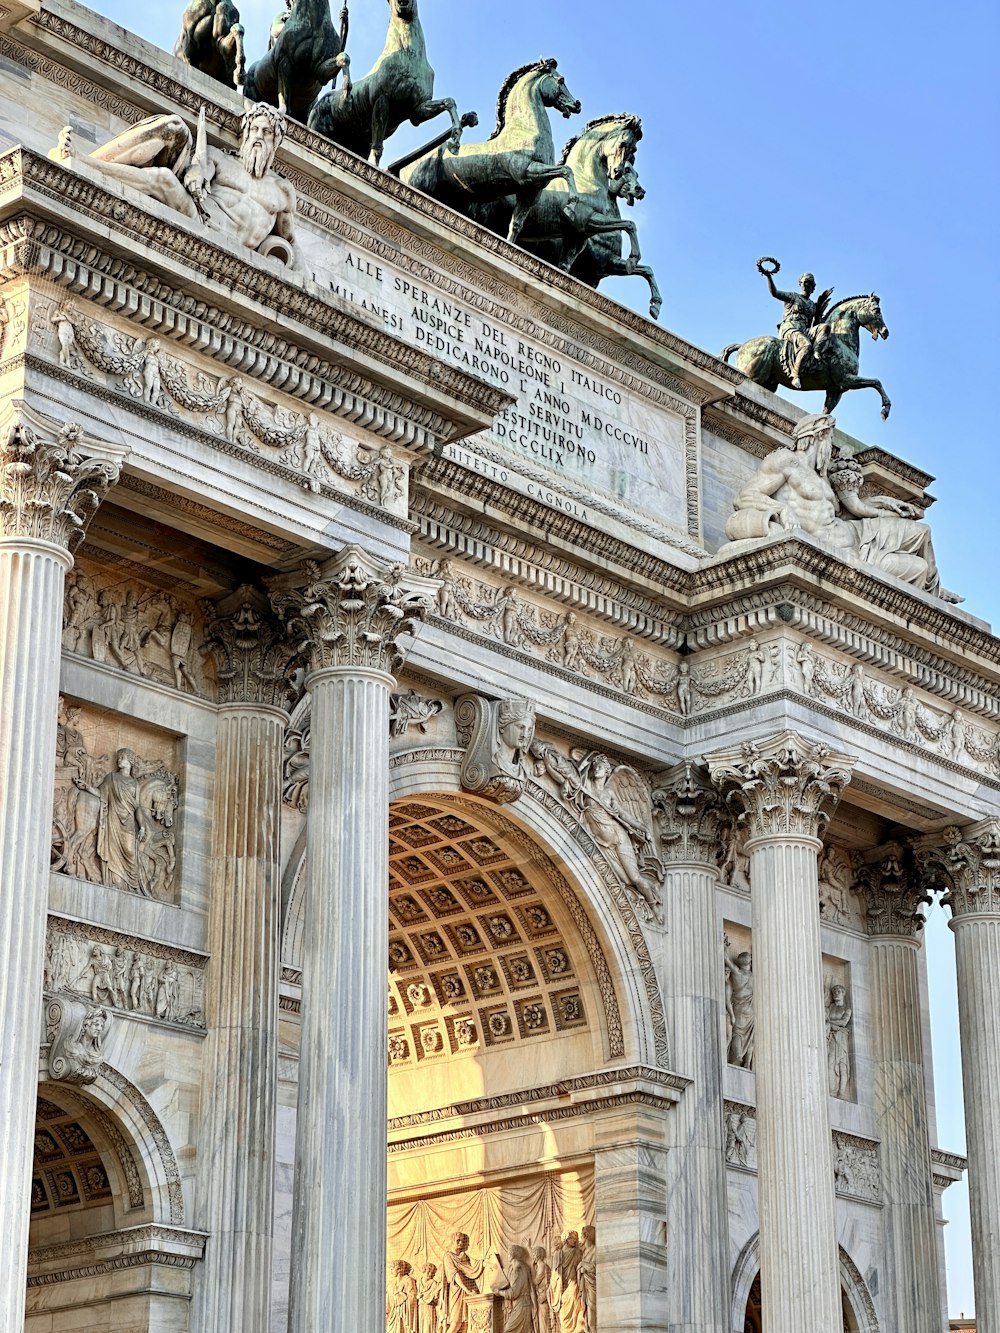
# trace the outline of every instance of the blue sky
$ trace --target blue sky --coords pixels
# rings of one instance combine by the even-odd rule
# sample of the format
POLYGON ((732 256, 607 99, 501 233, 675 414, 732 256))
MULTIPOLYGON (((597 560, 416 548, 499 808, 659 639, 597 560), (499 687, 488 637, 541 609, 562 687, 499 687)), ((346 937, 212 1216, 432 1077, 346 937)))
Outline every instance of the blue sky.
MULTIPOLYGON (((997 156, 1000 104, 996 66, 1000 22, 995 1, 957 0, 947 7, 922 0, 841 0, 836 4, 680 4, 649 0, 614 5, 593 0, 508 0, 503 4, 422 0, 422 15, 438 96, 450 95, 491 128, 496 92, 509 71, 541 55, 555 56, 584 113, 555 127, 558 142, 593 116, 623 110, 641 115, 646 132, 636 162, 648 198, 631 213, 664 295, 663 324, 709 351, 772 329, 780 312, 754 268, 758 255, 778 256, 784 281, 808 268, 839 297, 876 290, 891 334, 887 343, 862 342, 862 374, 880 377, 894 403, 889 423, 881 422, 874 391, 849 393, 836 413, 840 427, 935 474, 931 520, 944 583, 965 596, 968 611, 1000 624, 993 551, 996 528, 996 325, 999 293, 997 156)), ((964 1148, 951 938, 937 906, 928 927, 941 1146, 964 1148)), ((964 1184, 947 1193, 950 1309, 973 1309, 964 1184)), ((96 2, 101 11, 160 46, 173 47, 182 4, 96 2)), ((368 69, 381 48, 388 10, 383 0, 352 0, 349 49, 355 76, 368 69)), ((251 60, 261 53, 278 0, 239 0, 251 60)), ((637 278, 606 283, 602 290, 644 312, 647 286, 637 278)), ((429 136, 427 128, 402 132, 388 146, 386 160, 429 136)), ((799 393, 795 400, 816 411, 822 396, 799 393)))

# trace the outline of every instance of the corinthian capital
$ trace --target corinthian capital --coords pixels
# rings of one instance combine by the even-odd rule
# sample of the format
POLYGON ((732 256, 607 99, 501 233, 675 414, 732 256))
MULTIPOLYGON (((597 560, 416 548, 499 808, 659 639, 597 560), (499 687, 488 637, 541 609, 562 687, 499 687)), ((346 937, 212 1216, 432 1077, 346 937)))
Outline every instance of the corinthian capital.
POLYGON ((750 839, 782 836, 819 837, 831 816, 845 785, 849 782, 855 760, 789 730, 764 740, 749 742, 705 756, 711 777, 748 831, 750 839))
POLYGON ((728 820, 719 793, 712 784, 707 770, 683 761, 664 771, 653 786, 652 798, 659 828, 661 858, 664 864, 717 866, 728 820))
POLYGON ((202 608, 206 617, 206 641, 203 648, 214 658, 217 670, 220 704, 254 703, 284 708, 288 705, 293 654, 281 624, 274 615, 266 595, 248 583, 217 601, 202 601, 202 608))
POLYGON ((352 543, 322 565, 309 560, 295 585, 286 575, 268 581, 272 604, 283 622, 296 650, 306 654, 312 670, 343 666, 392 673, 405 659, 398 640, 413 632, 432 606, 439 581, 410 573, 401 565, 392 565, 372 557, 352 543))
POLYGON ((35 539, 50 542, 72 551, 83 540, 88 524, 114 482, 129 451, 123 447, 98 442, 85 437, 79 424, 61 425, 19 401, 9 401, 0 410, 0 540, 35 539))
POLYGON ((925 836, 913 842, 917 859, 924 873, 926 887, 944 889, 942 903, 951 909, 953 917, 972 915, 1000 914, 1000 819, 988 818, 960 828, 953 826, 945 829, 939 834, 925 836))
POLYGON ((898 843, 892 842, 853 855, 852 860, 855 877, 855 889, 862 901, 867 932, 872 936, 894 936, 914 938, 924 927, 924 918, 919 908, 931 900, 912 851, 898 843))

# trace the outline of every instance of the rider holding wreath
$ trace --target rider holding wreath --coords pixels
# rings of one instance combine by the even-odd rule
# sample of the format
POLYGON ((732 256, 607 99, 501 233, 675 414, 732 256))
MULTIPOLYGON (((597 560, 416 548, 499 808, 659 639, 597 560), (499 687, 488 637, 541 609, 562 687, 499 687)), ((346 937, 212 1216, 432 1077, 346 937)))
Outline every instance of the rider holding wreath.
POLYGON ((817 283, 812 273, 804 273, 799 280, 800 291, 796 293, 782 291, 776 287, 773 279, 780 269, 778 262, 769 256, 757 260, 757 269, 765 278, 772 296, 783 303, 784 311, 778 330, 782 345, 782 359, 793 388, 802 389, 801 376, 807 366, 814 349, 819 351, 819 344, 830 328, 822 321, 833 288, 823 292, 815 302, 812 298, 817 283))

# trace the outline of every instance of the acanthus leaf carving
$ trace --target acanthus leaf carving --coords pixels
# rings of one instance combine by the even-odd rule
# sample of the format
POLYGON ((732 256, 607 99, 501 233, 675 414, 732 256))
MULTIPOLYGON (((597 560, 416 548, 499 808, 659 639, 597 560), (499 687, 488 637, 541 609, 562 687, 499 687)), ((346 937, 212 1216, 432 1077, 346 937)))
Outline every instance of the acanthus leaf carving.
POLYGON ((790 836, 818 838, 829 821, 844 786, 849 782, 855 760, 788 730, 763 740, 749 742, 705 756, 713 781, 723 792, 728 803, 736 812, 739 823, 747 825, 751 838, 790 836))
POLYGON ((942 904, 950 909, 954 917, 982 914, 1000 914, 1000 819, 991 817, 963 827, 949 826, 941 832, 914 840, 913 846, 927 888, 944 889, 942 904))
POLYGON ((215 658, 218 678, 219 700, 221 704, 248 702, 286 708, 290 702, 293 655, 281 626, 275 617, 265 594, 250 584, 242 584, 237 589, 216 601, 202 601, 202 608, 206 618, 206 640, 202 650, 215 658))
POLYGON ((13 539, 21 538, 47 541, 73 551, 83 539, 89 522, 117 478, 129 450, 100 443, 85 437, 79 424, 61 425, 17 400, 5 404, 0 421, 0 538, 13 539))
POLYGON ((659 841, 662 860, 667 863, 717 866, 728 821, 719 795, 705 769, 683 761, 660 774, 652 791, 653 807, 658 817, 659 841))
POLYGON ((465 695, 456 702, 455 717, 459 738, 467 744, 460 772, 461 785, 465 790, 501 804, 512 802, 524 793, 528 775, 525 764, 534 735, 535 705, 524 699, 489 700, 479 695, 465 695))
POLYGON ((856 891, 863 902, 865 926, 869 935, 915 937, 923 928, 925 919, 919 908, 931 900, 911 849, 895 841, 852 855, 856 891))
POLYGON ((399 640, 414 633, 432 605, 438 581, 412 573, 399 564, 393 565, 373 557, 352 543, 322 565, 314 561, 306 561, 300 576, 278 576, 267 581, 274 610, 281 618, 297 652, 307 655, 311 671, 343 667, 392 673, 406 658, 399 640))

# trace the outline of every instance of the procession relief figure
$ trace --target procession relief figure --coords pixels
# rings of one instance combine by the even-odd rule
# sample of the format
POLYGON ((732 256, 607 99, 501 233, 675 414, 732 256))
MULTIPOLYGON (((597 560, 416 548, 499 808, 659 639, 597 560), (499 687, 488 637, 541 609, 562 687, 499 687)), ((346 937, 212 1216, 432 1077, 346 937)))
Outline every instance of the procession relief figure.
POLYGON ((846 989, 843 985, 835 984, 830 989, 830 998, 826 1008, 827 1055, 830 1095, 842 1099, 850 1099, 851 1074, 850 1033, 852 1018, 852 1007, 848 1004, 846 989))
POLYGON ((438 1333, 438 1321, 437 1314, 441 1291, 437 1265, 427 1261, 422 1267, 417 1283, 418 1318, 417 1333, 438 1333))
POLYGON ((503 1333, 538 1333, 538 1300, 527 1249, 518 1244, 510 1247, 508 1263, 501 1271, 491 1290, 505 1297, 503 1333))
POLYGON ((555 1320, 550 1301, 551 1266, 547 1261, 547 1253, 545 1247, 539 1246, 532 1251, 532 1272, 536 1293, 538 1316, 538 1333, 555 1333, 555 1320))
POLYGON ((387 1333, 417 1333, 417 1313, 418 1307, 417 1284, 412 1275, 410 1262, 400 1259, 394 1263, 394 1279, 390 1289, 387 1303, 386 1320, 387 1333))
POLYGON ((559 1333, 586 1333, 587 1327, 584 1299, 580 1283, 580 1269, 583 1253, 579 1245, 579 1235, 574 1229, 564 1233, 560 1246, 554 1250, 550 1293, 551 1305, 557 1317, 559 1333))
POLYGON ((820 909, 825 918, 837 923, 845 922, 849 916, 849 895, 853 881, 853 877, 842 853, 838 849, 825 845, 819 857, 818 872, 820 909))
MULTIPOLYGON (((178 114, 149 117, 96 150, 86 160, 88 165, 193 220, 201 220, 207 229, 237 240, 239 244, 262 254, 273 255, 293 270, 303 271, 294 230, 296 191, 272 167, 286 130, 285 114, 264 102, 250 106, 243 116, 241 146, 238 154, 227 153, 206 144, 203 109, 196 137, 178 114)), ((144 391, 148 402, 153 386, 144 382, 144 391)))
POLYGON ((734 513, 726 523, 726 535, 733 541, 769 537, 798 527, 840 551, 850 552, 883 571, 947 601, 961 600, 941 588, 928 525, 918 519, 916 507, 892 496, 859 496, 864 474, 851 458, 836 457, 833 436, 836 421, 827 414, 804 417, 795 428, 792 448, 775 449, 759 466, 757 472, 734 500, 734 513))
POLYGON ((597 1333, 598 1324, 597 1315, 596 1271, 597 1265, 596 1238, 596 1228, 592 1225, 585 1225, 581 1230, 582 1255, 578 1269, 578 1276, 584 1304, 586 1324, 586 1333, 597 1333))
POLYGON ((733 958, 730 953, 730 942, 727 935, 724 939, 724 958, 727 976, 726 987, 726 1010, 729 1033, 727 1058, 730 1064, 749 1069, 753 1069, 754 1039, 754 986, 752 968, 752 954, 746 950, 733 958))
POLYGON ((100 802, 97 831, 97 853, 102 868, 102 883, 140 893, 146 892, 140 868, 139 848, 146 832, 140 813, 139 784, 132 772, 139 762, 133 751, 123 747, 116 753, 116 769, 105 776, 96 788, 80 778, 74 780, 77 787, 97 797, 100 802))
POLYGON ((484 1273, 485 1259, 473 1260, 468 1255, 469 1237, 464 1233, 457 1233, 453 1242, 453 1249, 445 1254, 443 1264, 444 1268, 442 1292, 441 1333, 468 1333, 468 1296, 479 1291, 478 1282, 484 1273))

